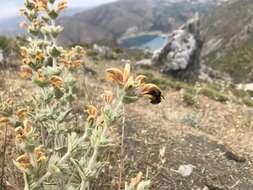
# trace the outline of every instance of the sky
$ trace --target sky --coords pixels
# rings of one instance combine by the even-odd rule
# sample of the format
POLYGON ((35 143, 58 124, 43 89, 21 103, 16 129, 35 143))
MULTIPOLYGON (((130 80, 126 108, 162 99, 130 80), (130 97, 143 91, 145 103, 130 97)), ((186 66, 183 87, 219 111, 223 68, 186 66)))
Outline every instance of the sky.
MULTIPOLYGON (((1 7, 0 15, 0 19, 6 18, 18 15, 19 13, 19 9, 22 7, 24 0, 0 0, 2 8, 1 7), (3 2, 5 3, 2 3, 3 2)), ((95 6, 111 2, 115 1, 117 0, 68 0, 69 7, 88 7, 95 6)))

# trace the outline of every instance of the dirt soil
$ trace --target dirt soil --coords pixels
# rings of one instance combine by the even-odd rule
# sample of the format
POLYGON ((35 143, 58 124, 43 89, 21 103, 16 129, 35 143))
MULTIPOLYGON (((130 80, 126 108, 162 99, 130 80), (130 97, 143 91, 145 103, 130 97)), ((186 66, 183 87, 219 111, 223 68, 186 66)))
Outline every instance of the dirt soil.
MULTIPOLYGON (((180 92, 165 88, 164 92, 165 100, 159 105, 151 105, 146 100, 142 100, 135 104, 126 106, 126 115, 124 147, 124 164, 123 181, 134 176, 141 170, 152 182, 151 190, 253 190, 253 125, 252 121, 253 110, 250 108, 228 102, 229 103, 222 103, 214 101, 202 96, 198 97, 198 104, 194 106, 187 106, 183 101, 180 92), (181 165, 190 165, 193 170, 188 177, 183 177, 178 170, 181 165), (159 154, 165 148, 164 155, 159 154)), ((101 181, 97 182, 96 190, 111 190, 117 189, 117 181, 119 181, 119 173, 118 171, 121 154, 117 154, 113 157, 108 156, 108 160, 113 164, 106 166, 103 172, 101 181)), ((9 129, 6 158, 6 174, 4 179, 14 186, 18 190, 22 188, 20 175, 13 165, 12 160, 16 155, 13 130, 9 129)), ((102 79, 104 75, 100 75, 102 69, 109 66, 106 64, 102 66, 98 65, 93 67, 97 75, 88 75, 86 70, 86 77, 79 75, 79 81, 85 80, 88 85, 84 87, 82 82, 78 85, 83 89, 78 91, 81 96, 88 89, 93 89, 94 92, 101 90, 100 86, 106 84, 102 79)), ((0 89, 2 91, 6 91, 11 89, 17 99, 27 92, 24 86, 28 89, 33 87, 27 86, 25 81, 19 80, 12 73, 6 82, 5 89, 0 89), (21 92, 20 88, 24 88, 21 92)), ((4 129, 0 129, 0 163, 2 163, 3 155, 4 129)), ((119 121, 117 128, 120 137, 121 132, 121 125, 119 121)), ((91 101, 92 93, 85 98, 91 101)), ((118 151, 121 147, 115 147, 114 152, 118 151)))

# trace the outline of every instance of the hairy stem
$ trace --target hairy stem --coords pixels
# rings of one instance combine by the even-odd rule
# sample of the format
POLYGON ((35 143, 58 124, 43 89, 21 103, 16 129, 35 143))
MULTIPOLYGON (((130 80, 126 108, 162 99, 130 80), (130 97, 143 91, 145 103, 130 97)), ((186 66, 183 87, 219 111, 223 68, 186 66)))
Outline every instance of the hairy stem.
POLYGON ((8 128, 6 124, 5 129, 5 137, 4 141, 3 154, 3 159, 1 168, 2 170, 1 179, 0 186, 3 187, 4 187, 4 179, 3 181, 5 174, 5 158, 7 143, 7 135, 8 131, 7 127, 8 128))

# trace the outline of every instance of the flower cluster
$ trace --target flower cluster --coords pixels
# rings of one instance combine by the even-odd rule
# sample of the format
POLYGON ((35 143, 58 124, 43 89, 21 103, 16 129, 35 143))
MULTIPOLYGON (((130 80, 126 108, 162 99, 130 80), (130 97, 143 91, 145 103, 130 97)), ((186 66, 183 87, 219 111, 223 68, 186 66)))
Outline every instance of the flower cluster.
POLYGON ((131 69, 130 64, 126 64, 126 65, 123 71, 120 70, 116 68, 111 68, 107 70, 107 78, 108 80, 113 82, 123 89, 122 94, 122 101, 125 103, 131 103, 136 101, 140 97, 145 97, 149 99, 152 104, 159 104, 161 101, 162 96, 161 91, 155 84, 146 84, 145 82, 146 76, 142 75, 140 75, 135 78, 131 75, 131 69))
MULTIPOLYGON (((75 122, 72 103, 76 98, 74 91, 76 80, 73 73, 82 66, 82 58, 85 54, 84 50, 80 47, 75 47, 69 50, 65 50, 57 44, 57 37, 63 28, 60 26, 56 25, 56 20, 61 11, 65 10, 67 6, 66 1, 45 0, 25 0, 25 8, 21 10, 21 14, 26 17, 26 22, 22 22, 20 25, 27 30, 29 36, 27 47, 21 47, 20 53, 22 57, 23 63, 21 67, 21 77, 33 82, 36 87, 35 93, 28 105, 23 105, 14 112, 11 108, 11 101, 7 101, 0 106, 0 111, 7 114, 0 117, 0 125, 14 122, 16 137, 16 144, 21 155, 14 160, 14 164, 20 169, 24 176, 25 189, 76 189, 89 190, 93 185, 94 181, 99 175, 105 163, 102 156, 114 143, 111 137, 112 125, 122 114, 123 106, 126 104, 133 103, 143 97, 149 99, 152 104, 157 104, 161 102, 162 96, 160 89, 156 85, 145 83, 146 76, 140 75, 134 78, 131 72, 130 64, 126 65, 124 71, 114 68, 107 69, 107 79, 115 83, 118 88, 116 92, 109 91, 105 91, 102 97, 104 104, 99 108, 92 105, 87 106, 84 110, 87 116, 86 122, 75 122), (15 115, 15 119, 10 120, 8 113, 15 115), (76 127, 84 129, 77 133, 76 127)), ((145 190, 150 186, 150 181, 142 181, 142 175, 140 174, 135 178, 133 178, 130 184, 125 187, 126 190, 145 190)))

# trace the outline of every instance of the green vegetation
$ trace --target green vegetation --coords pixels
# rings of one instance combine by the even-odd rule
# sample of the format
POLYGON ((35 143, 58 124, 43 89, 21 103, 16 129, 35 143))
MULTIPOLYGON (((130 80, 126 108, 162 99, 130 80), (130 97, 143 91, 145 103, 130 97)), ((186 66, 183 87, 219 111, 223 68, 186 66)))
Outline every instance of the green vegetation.
POLYGON ((210 61, 208 64, 214 68, 223 72, 225 72, 229 74, 235 81, 235 82, 239 82, 246 81, 252 77, 249 77, 253 68, 252 62, 253 56, 253 37, 243 42, 238 46, 236 47, 231 47, 226 54, 218 59, 215 59, 215 57, 210 57, 210 60, 214 60, 215 61, 210 61))
POLYGON ((11 52, 12 47, 13 49, 13 41, 12 39, 5 36, 0 36, 0 49, 3 50, 3 53, 5 57, 9 55, 11 52))
POLYGON ((251 107, 253 107, 253 102, 252 98, 246 98, 245 96, 242 100, 244 105, 251 107))
POLYGON ((183 100, 188 106, 192 106, 196 104, 196 94, 194 94, 190 92, 187 92, 187 91, 183 93, 183 100))
POLYGON ((204 88, 203 87, 200 91, 200 95, 201 94, 210 98, 211 99, 222 102, 225 102, 229 100, 228 96, 226 94, 219 92, 207 87, 204 88))
POLYGON ((98 55, 99 54, 95 51, 90 49, 88 51, 87 49, 86 55, 90 57, 97 57, 98 55))

